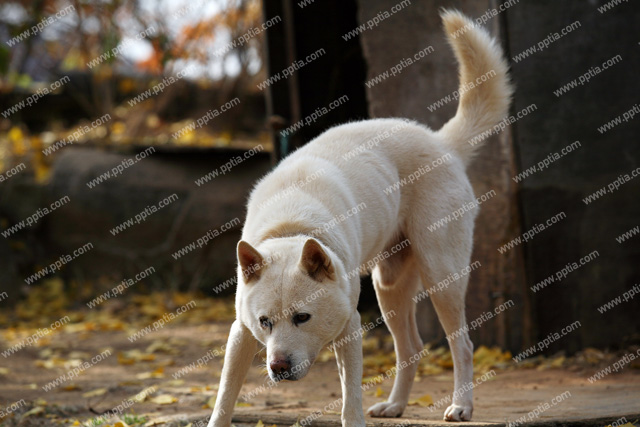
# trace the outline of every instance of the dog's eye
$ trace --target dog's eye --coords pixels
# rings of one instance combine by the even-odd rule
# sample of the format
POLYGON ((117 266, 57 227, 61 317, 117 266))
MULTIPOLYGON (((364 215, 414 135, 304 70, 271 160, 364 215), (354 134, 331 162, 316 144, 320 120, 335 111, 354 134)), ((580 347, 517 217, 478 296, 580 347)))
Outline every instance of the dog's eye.
POLYGON ((293 322, 296 326, 298 325, 306 322, 310 319, 311 315, 307 313, 299 313, 293 316, 293 322))
POLYGON ((270 320, 265 316, 263 316, 259 318, 259 320, 261 327, 265 329, 267 328, 271 329, 272 328, 272 324, 270 320))

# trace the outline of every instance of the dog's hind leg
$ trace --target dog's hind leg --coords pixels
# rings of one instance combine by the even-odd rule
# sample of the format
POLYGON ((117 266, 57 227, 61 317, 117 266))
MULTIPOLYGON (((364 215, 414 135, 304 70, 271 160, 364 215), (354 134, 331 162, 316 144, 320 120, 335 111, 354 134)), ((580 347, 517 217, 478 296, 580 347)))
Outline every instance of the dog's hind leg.
MULTIPOLYGON (((444 414, 444 420, 451 421, 467 421, 471 419, 473 409, 471 384, 473 380, 473 345, 469 337, 465 322, 465 293, 460 291, 456 286, 434 292, 430 296, 439 319, 445 331, 452 355, 454 367, 454 390, 452 403, 446 410, 444 414)), ((458 280, 460 282, 464 280, 465 284, 460 283, 459 288, 466 288, 467 276, 458 280)))
POLYGON ((451 350, 454 367, 454 391, 451 404, 444 413, 444 421, 465 421, 471 419, 473 408, 471 384, 473 380, 473 345, 469 337, 465 317, 465 296, 469 276, 465 275, 450 283, 444 280, 451 274, 459 273, 469 265, 473 235, 473 214, 462 217, 454 224, 431 231, 417 223, 410 236, 423 285, 430 290, 429 295, 445 333, 451 350))
POLYGON ((377 298, 386 323, 393 337, 396 354, 396 376, 391 394, 386 402, 377 403, 368 409, 368 414, 377 417, 399 417, 403 412, 408 402, 410 392, 423 349, 423 344, 418 333, 415 315, 415 304, 412 299, 416 294, 420 284, 419 274, 412 256, 409 248, 379 263, 374 269, 372 275, 377 298))

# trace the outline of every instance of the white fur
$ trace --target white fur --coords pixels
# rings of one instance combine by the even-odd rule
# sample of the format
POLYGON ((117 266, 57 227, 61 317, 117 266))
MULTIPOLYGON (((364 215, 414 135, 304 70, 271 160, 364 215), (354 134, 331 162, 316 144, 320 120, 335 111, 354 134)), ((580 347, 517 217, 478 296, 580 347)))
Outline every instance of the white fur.
MULTIPOLYGON (((462 95, 457 114, 437 133, 419 124, 393 119, 377 119, 346 124, 330 129, 282 161, 280 165, 257 184, 250 197, 246 222, 238 249, 239 263, 236 303, 237 319, 231 330, 218 397, 209 426, 229 427, 235 402, 259 342, 267 346, 267 364, 282 359, 303 367, 289 379, 301 379, 323 347, 346 336, 355 337, 336 348, 344 401, 342 415, 343 427, 365 426, 361 395, 362 355, 357 304, 360 291, 359 274, 348 274, 374 258, 373 281, 382 313, 397 313, 385 319, 394 339, 399 366, 423 349, 415 321, 415 305, 411 299, 422 288, 429 287, 470 264, 475 210, 432 232, 426 227, 475 199, 465 169, 475 150, 466 140, 496 124, 507 113, 511 91, 501 51, 488 35, 460 13, 449 11, 442 16, 448 34, 469 25, 468 30, 454 39, 448 36, 461 66, 461 86, 492 69, 497 73, 493 79, 462 95), (451 151, 450 160, 388 195, 383 190, 451 151), (342 156, 391 129, 401 129, 350 160, 342 156), (323 226, 364 201, 366 208, 324 230, 323 226), (407 237, 412 245, 385 259, 379 255, 407 237), (295 325, 292 316, 296 313, 311 313, 310 321, 295 325), (270 319, 271 327, 261 326, 261 316, 270 319)), ((468 281, 464 278, 430 296, 447 335, 465 326, 464 298, 468 281)), ((407 404, 417 362, 399 371, 388 402, 379 403, 368 409, 370 416, 399 417, 407 404)), ((455 389, 472 380, 473 345, 466 334, 450 341, 454 365, 455 389)), ((473 408, 471 390, 456 394, 444 416, 445 420, 470 420, 473 408)))

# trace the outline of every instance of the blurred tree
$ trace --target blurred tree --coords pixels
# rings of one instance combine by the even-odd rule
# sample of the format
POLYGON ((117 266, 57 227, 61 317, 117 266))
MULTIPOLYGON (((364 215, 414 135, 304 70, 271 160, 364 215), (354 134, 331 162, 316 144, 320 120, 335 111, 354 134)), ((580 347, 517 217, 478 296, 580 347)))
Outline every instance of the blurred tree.
POLYGON ((151 87, 165 77, 186 70, 186 79, 197 80, 200 86, 217 88, 216 98, 209 101, 220 105, 235 94, 246 92, 255 80, 264 78, 262 55, 263 35, 259 34, 244 43, 238 43, 227 49, 226 45, 261 24, 261 4, 259 0, 169 1, 137 0, 83 1, 77 0, 13 0, 0 5, 0 38, 4 38, 0 52, 0 91, 7 93, 19 87, 28 88, 32 81, 50 81, 67 74, 80 82, 64 87, 82 108, 88 117, 99 117, 107 113, 112 114, 120 107, 120 117, 135 117, 137 113, 147 116, 157 114, 175 102, 184 86, 176 84, 149 100, 133 106, 123 102, 151 87), (42 31, 20 39, 22 34, 44 22, 42 31))

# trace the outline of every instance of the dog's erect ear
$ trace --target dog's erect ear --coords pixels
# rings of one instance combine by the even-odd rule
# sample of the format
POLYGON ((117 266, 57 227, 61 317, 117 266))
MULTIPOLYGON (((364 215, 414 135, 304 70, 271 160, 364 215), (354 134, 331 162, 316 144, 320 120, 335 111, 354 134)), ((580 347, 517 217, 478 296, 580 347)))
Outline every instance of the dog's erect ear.
POLYGON ((329 256, 325 252, 319 243, 314 239, 308 239, 305 243, 302 252, 301 258, 299 263, 301 268, 306 272, 314 279, 318 281, 322 281, 325 279, 335 280, 335 272, 329 256))
POLYGON ((239 264, 241 268, 245 283, 248 283, 259 279, 260 275, 260 270, 264 265, 264 260, 261 254, 246 241, 241 240, 237 246, 237 255, 239 264))

